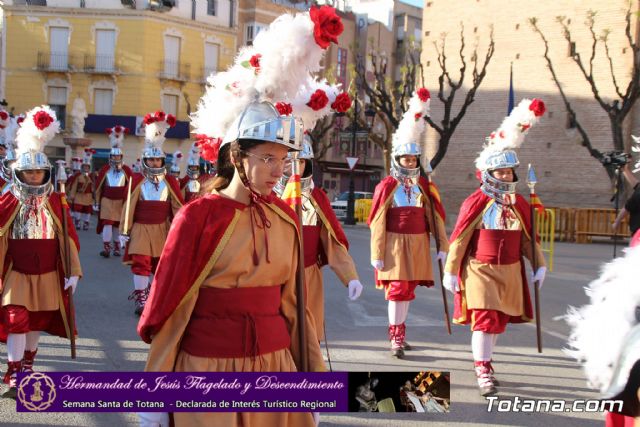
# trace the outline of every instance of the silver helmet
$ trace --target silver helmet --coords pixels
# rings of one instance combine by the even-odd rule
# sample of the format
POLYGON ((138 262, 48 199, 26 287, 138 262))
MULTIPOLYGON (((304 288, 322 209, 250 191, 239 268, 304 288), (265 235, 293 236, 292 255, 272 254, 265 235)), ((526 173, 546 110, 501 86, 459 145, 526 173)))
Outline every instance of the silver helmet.
POLYGON ((12 170, 11 165, 15 162, 16 158, 16 153, 14 148, 12 144, 7 144, 7 149, 6 154, 4 158, 2 158, 1 164, 2 174, 3 178, 8 181, 12 179, 12 170))
POLYGON ((53 191, 52 178, 52 167, 46 155, 42 152, 33 150, 28 151, 20 154, 12 165, 12 179, 13 181, 12 192, 18 199, 23 201, 30 197, 38 197, 47 196, 53 191), (31 185, 22 180, 21 172, 31 170, 45 170, 45 175, 43 183, 39 185, 31 185))
POLYGON ((166 173, 165 162, 166 156, 164 152, 159 148, 154 146, 149 146, 144 149, 142 156, 142 160, 141 162, 142 172, 144 176, 153 181, 157 181, 161 179, 166 173), (162 164, 160 167, 154 168, 148 166, 145 160, 151 159, 155 159, 157 158, 162 159, 162 164))
POLYGON ((180 176, 180 162, 182 157, 182 153, 180 151, 176 151, 173 155, 170 170, 171 175, 177 178, 180 176))
POLYGON ((117 169, 121 169, 124 163, 123 158, 124 157, 122 149, 123 142, 124 136, 129 130, 125 126, 117 125, 111 128, 107 128, 105 131, 109 137, 111 148, 109 155, 109 164, 111 168, 117 169))
POLYGON ((486 157, 481 175, 482 184, 481 189, 484 193, 498 202, 504 204, 513 204, 515 200, 516 187, 518 180, 515 170, 519 165, 519 161, 516 152, 511 150, 500 151, 486 157), (514 178, 513 182, 505 182, 497 179, 490 173, 496 170, 506 168, 510 168, 514 169, 514 178))
POLYGON ((109 165, 113 168, 120 169, 124 163, 123 157, 123 153, 121 149, 122 148, 112 148, 109 155, 109 165), (119 155, 119 158, 115 157, 119 155))
POLYGON ((415 142, 393 145, 391 156, 391 175, 395 178, 402 181, 409 180, 416 182, 420 174, 420 163, 421 149, 419 144, 415 142), (417 156, 418 162, 416 168, 406 168, 400 165, 400 157, 410 155, 417 156))
MULTIPOLYGON (((303 139, 301 152, 298 152, 297 158, 305 160, 305 169, 301 177, 301 191, 304 193, 309 193, 313 188, 313 164, 314 154, 312 145, 309 136, 305 134, 303 139)), ((285 169, 285 172, 274 188, 274 191, 281 196, 290 177, 290 170, 285 169)), ((290 160, 294 157, 291 151, 288 156, 290 160)))
POLYGON ((286 116, 281 116, 275 107, 269 102, 251 102, 238 117, 234 121, 223 139, 222 146, 237 140, 257 140, 276 143, 284 145, 291 150, 300 150, 302 139, 302 128, 300 123, 292 117, 286 116))
POLYGON ((200 175, 200 153, 201 149, 195 141, 190 150, 187 162, 187 166, 186 173, 189 178, 193 180, 198 179, 200 175))

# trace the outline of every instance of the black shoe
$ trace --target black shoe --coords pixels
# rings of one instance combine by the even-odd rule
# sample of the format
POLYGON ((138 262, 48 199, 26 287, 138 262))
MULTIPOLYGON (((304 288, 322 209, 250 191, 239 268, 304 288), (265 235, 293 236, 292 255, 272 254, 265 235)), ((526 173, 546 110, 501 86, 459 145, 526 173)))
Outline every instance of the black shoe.
POLYGON ((17 387, 11 387, 1 396, 4 398, 16 399, 17 397, 17 387))
POLYGON ((497 393, 497 390, 495 386, 491 385, 492 386, 479 387, 480 395, 484 397, 494 395, 497 393))
POLYGON ((407 342, 403 342, 402 345, 402 349, 405 350, 412 350, 412 348, 407 342))
POLYGON ((99 255, 105 258, 109 258, 110 257, 110 253, 104 250, 100 252, 99 255))
POLYGON ((403 359, 405 355, 403 350, 401 349, 403 348, 400 348, 396 349, 392 349, 391 352, 392 357, 400 359, 403 359))

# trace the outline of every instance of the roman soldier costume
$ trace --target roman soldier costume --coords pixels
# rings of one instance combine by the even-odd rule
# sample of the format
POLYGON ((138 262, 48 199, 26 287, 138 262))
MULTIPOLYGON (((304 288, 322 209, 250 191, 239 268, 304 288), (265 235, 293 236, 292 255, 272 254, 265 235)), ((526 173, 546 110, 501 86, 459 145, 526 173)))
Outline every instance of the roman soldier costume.
POLYGON ((120 234, 121 245, 126 246, 123 262, 130 266, 133 274, 134 290, 129 299, 134 300, 136 314, 141 314, 149 292, 150 276, 154 271, 164 246, 171 221, 183 203, 178 182, 174 177, 166 174, 165 163, 165 154, 162 149, 165 138, 165 134, 171 125, 169 123, 175 124, 175 117, 160 111, 145 116, 145 145, 142 155, 142 175, 136 174, 132 176, 131 189, 121 213, 120 226, 120 234), (161 158, 161 165, 157 167, 148 162, 161 158))
POLYGON ((63 215, 69 215, 61 194, 53 192, 52 167, 43 151, 44 145, 54 137, 60 126, 53 111, 47 105, 30 110, 17 136, 17 158, 12 166, 13 180, 11 191, 0 197, 0 262, 3 266, 1 286, 2 298, 2 314, 0 318, 0 341, 7 343, 8 368, 3 381, 10 386, 5 396, 15 397, 17 372, 32 372, 41 331, 68 338, 75 333, 75 326, 69 323, 69 292, 73 292, 82 273, 78 256, 79 246, 75 228, 69 227, 67 236, 63 232, 63 215), (70 271, 65 271, 65 258, 70 257, 70 271), (43 177, 41 181, 35 181, 39 175, 43 177))
POLYGON ((133 173, 129 167, 124 165, 122 148, 125 134, 129 133, 126 127, 119 125, 106 129, 112 147, 109 156, 109 163, 101 168, 98 174, 96 182, 96 199, 98 203, 95 210, 99 212, 96 232, 102 235, 103 249, 99 254, 103 257, 108 258, 112 252, 114 256, 120 256, 121 247, 117 230, 120 225, 120 218, 127 195, 128 182, 132 177, 133 173))
POLYGON ((188 202, 197 197, 201 190, 202 185, 208 177, 205 175, 201 175, 200 170, 200 150, 198 142, 194 142, 189 152, 189 156, 187 160, 187 164, 186 175, 180 181, 182 192, 185 202, 188 202))
POLYGON ((421 88, 414 94, 393 138, 391 174, 376 186, 368 222, 371 229, 371 262, 375 269, 376 287, 385 291, 385 299, 389 301, 388 306, 389 326, 388 330, 392 356, 400 358, 404 357, 404 351, 411 348, 406 342, 406 320, 410 303, 415 297, 414 289, 418 286, 432 287, 434 283, 430 250, 430 237, 437 226, 440 251, 436 258, 443 259, 448 247, 444 225, 445 214, 436 186, 420 175, 420 164, 429 162, 421 159, 420 138, 425 126, 424 115, 428 114, 429 102, 428 90, 421 88), (416 166, 412 168, 403 166, 400 162, 405 155, 417 160, 416 166), (430 209, 430 204, 434 204, 434 210, 430 209))
POLYGON ((482 181, 481 186, 463 202, 455 228, 450 238, 450 249, 445 268, 444 286, 455 294, 454 324, 471 324, 472 334, 472 348, 478 385, 483 396, 496 393, 496 381, 493 375, 492 354, 498 335, 505 331, 507 323, 530 322, 533 318, 533 311, 525 274, 523 258, 536 259, 535 265, 540 266, 536 272, 535 281, 542 282, 546 271, 544 259, 540 247, 536 244, 536 253, 532 254, 530 204, 515 192, 518 180, 515 171, 519 164, 515 149, 522 143, 526 134, 544 112, 544 105, 541 101, 524 99, 504 121, 497 131, 492 133, 476 162, 482 181), (496 177, 496 171, 511 171, 513 180, 504 180, 496 177))
POLYGON ((177 150, 178 151, 175 151, 172 157, 172 163, 170 169, 170 173, 176 180, 180 181, 180 173, 181 171, 180 164, 183 156, 181 151, 177 150))
POLYGON ((91 216, 93 212, 95 188, 94 177, 91 171, 92 156, 96 151, 86 147, 83 157, 81 167, 81 173, 74 178, 71 184, 69 197, 73 204, 73 210, 77 215, 75 224, 77 229, 88 230, 91 216))
MULTIPOLYGON (((215 372, 247 371, 270 372, 303 370, 324 371, 324 364, 308 307, 297 307, 296 277, 300 254, 299 223, 295 213, 273 193, 263 194, 256 190, 245 169, 252 148, 277 144, 291 150, 299 150, 302 139, 302 126, 292 117, 283 116, 273 105, 283 99, 292 99, 311 72, 318 72, 323 49, 314 43, 314 33, 320 38, 320 23, 313 23, 320 11, 342 28, 340 20, 332 7, 324 6, 295 16, 283 15, 258 34, 252 46, 243 48, 231 68, 212 77, 193 119, 193 125, 198 134, 208 135, 209 140, 201 145, 203 159, 214 162, 219 153, 218 175, 212 183, 213 191, 188 203, 177 215, 160 261, 149 299, 138 326, 140 337, 151 344, 146 371, 215 372), (249 201, 237 200, 223 191, 229 185, 242 187, 249 201), (298 332, 303 327, 307 338, 301 342, 298 332)), ((182 412, 172 414, 175 426, 209 425, 230 427, 251 425, 311 427, 315 425, 312 414, 303 412, 191 413, 182 412)), ((139 413, 142 426, 169 425, 169 414, 139 413)), ((284 160, 268 156, 251 162, 258 169, 281 167, 284 160)))

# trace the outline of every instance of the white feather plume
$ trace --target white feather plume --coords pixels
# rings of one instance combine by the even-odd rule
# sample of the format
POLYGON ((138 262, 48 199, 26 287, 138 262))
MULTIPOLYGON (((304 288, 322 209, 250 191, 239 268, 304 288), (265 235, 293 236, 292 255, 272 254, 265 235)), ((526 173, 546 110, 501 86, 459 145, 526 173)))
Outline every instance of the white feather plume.
POLYGON ((394 147, 406 144, 419 142, 422 134, 425 128, 425 120, 421 117, 429 116, 430 110, 430 98, 425 102, 421 101, 421 100, 415 91, 408 103, 408 108, 403 115, 396 131, 392 137, 392 144, 394 147), (420 117, 416 118, 419 113, 420 117))
POLYGON ((165 135, 169 127, 166 121, 156 121, 152 123, 145 125, 145 146, 152 146, 157 148, 161 150, 163 144, 166 139, 165 135))
POLYGON ((47 104, 42 106, 34 108, 28 112, 24 121, 17 132, 16 141, 17 145, 16 150, 16 156, 31 151, 43 151, 46 144, 52 140, 59 131, 60 125, 55 113, 47 104), (34 121, 34 117, 39 111, 43 111, 49 115, 53 120, 51 124, 42 130, 38 129, 34 121))
POLYGON ((19 126, 17 123, 17 117, 11 117, 7 126, 5 130, 5 142, 8 149, 11 148, 15 149, 15 141, 19 126))
MULTIPOLYGON (((632 146, 632 151, 636 152, 640 152, 640 137, 637 137, 633 135, 632 136, 635 146, 632 146)), ((635 163, 633 171, 634 173, 640 171, 640 160, 639 160, 635 163)))
POLYGON ((489 136, 483 150, 479 155, 475 162, 476 168, 484 171, 487 158, 496 153, 520 147, 524 140, 526 134, 531 127, 539 122, 540 117, 536 116, 533 111, 529 108, 534 100, 524 99, 512 110, 510 115, 505 118, 499 128, 489 136))
POLYGON ((581 362, 591 388, 597 388, 604 392, 611 382, 614 367, 626 335, 635 324, 635 308, 640 305, 640 286, 638 286, 638 265, 640 265, 640 246, 624 249, 625 255, 615 259, 602 267, 600 277, 589 284, 585 290, 591 302, 579 308, 570 307, 564 319, 573 327, 568 342, 569 348, 563 351, 581 362))
POLYGON ((109 138, 110 144, 112 149, 117 148, 118 148, 122 149, 125 132, 124 131, 125 128, 122 125, 122 130, 120 133, 116 133, 115 129, 116 127, 114 126, 109 134, 109 138))
POLYGON ((172 168, 173 167, 180 168, 180 164, 182 160, 182 153, 180 150, 176 150, 173 154, 172 168))
POLYGON ((298 92, 296 96, 291 103, 292 105, 293 115, 301 119, 305 130, 312 130, 315 126, 316 122, 332 112, 331 105, 335 100, 337 96, 341 93, 341 84, 336 84, 332 85, 328 83, 326 79, 317 80, 317 78, 309 76, 304 84, 299 87, 298 92), (324 91, 328 98, 327 105, 323 108, 316 111, 307 105, 313 94, 318 90, 324 91))
POLYGON ((194 142, 191 147, 188 158, 188 164, 199 164, 200 156, 201 149, 200 148, 197 144, 198 143, 194 142))

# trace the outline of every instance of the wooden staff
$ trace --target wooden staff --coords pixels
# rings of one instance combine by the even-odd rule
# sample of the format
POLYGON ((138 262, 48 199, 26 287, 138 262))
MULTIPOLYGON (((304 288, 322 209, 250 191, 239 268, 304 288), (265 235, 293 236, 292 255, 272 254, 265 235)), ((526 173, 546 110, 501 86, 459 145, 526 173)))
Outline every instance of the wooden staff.
MULTIPOLYGON (((439 277, 440 281, 446 327, 448 334, 452 335, 447 299, 445 289, 443 283, 443 268, 442 261, 438 259, 437 261, 439 272, 439 277)), ((438 225, 437 225, 434 205, 429 187, 427 190, 427 198, 429 202, 430 210, 433 221, 433 232, 436 248, 436 254, 439 254, 440 250, 439 233, 438 225)), ((430 187, 432 184, 430 176, 432 169, 428 160, 425 170, 426 172, 426 178, 430 187)))
POLYGON ((127 194, 127 198, 125 208, 125 214, 123 230, 124 231, 123 235, 128 235, 129 218, 130 210, 131 193, 132 181, 132 177, 129 177, 128 189, 127 194))
MULTIPOLYGON (((64 166, 59 163, 56 178, 61 196, 62 208, 62 227, 64 243, 64 255, 65 278, 69 279, 71 275, 70 245, 68 231, 68 222, 67 220, 69 209, 65 193, 66 174, 64 170, 64 166)), ((76 359, 75 326, 75 319, 73 295, 73 288, 71 287, 67 289, 69 305, 69 311, 68 315, 71 358, 76 359)))
MULTIPOLYGON (((530 204, 531 226, 530 234, 531 242, 531 248, 532 254, 531 263, 534 277, 538 269, 536 252, 536 231, 535 210, 533 200, 534 195, 535 197, 535 185, 537 184, 537 180, 534 169, 530 163, 528 166, 528 172, 527 183, 530 189, 530 204)), ((535 307, 536 330, 537 336, 537 344, 538 352, 542 354, 542 344, 540 308, 539 286, 537 281, 534 281, 533 285, 534 289, 535 307)))
MULTIPOLYGON (((295 210, 299 220, 300 229, 299 236, 299 248, 298 265, 296 277, 297 312, 298 320, 298 337, 299 343, 301 364, 300 371, 305 372, 309 371, 308 360, 308 352, 306 334, 306 311, 305 288, 304 247, 302 224, 303 217, 302 212, 301 196, 297 185, 295 195, 295 210)), ((296 151, 292 152, 293 159, 292 164, 292 176, 300 176, 300 169, 298 159, 298 152, 296 151)))

